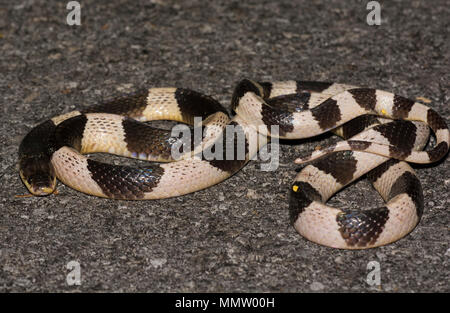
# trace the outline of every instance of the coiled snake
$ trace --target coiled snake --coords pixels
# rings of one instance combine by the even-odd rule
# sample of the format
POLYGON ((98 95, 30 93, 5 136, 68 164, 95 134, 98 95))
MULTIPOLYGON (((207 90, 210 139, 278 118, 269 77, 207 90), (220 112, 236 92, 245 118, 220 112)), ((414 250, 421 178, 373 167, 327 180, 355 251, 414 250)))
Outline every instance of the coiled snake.
POLYGON ((74 111, 48 120, 35 127, 25 136, 19 148, 20 177, 31 193, 39 196, 51 194, 55 190, 56 178, 72 188, 95 196, 119 199, 157 199, 178 196, 197 191, 221 182, 241 169, 273 137, 292 139, 311 137, 332 130, 346 140, 319 150, 296 162, 313 161, 300 171, 291 186, 289 207, 291 222, 299 233, 311 241, 334 248, 361 249, 384 245, 402 238, 417 225, 423 210, 423 198, 421 186, 413 170, 405 161, 416 163, 432 163, 446 156, 449 144, 449 131, 445 122, 435 111, 422 104, 385 91, 333 83, 300 81, 256 82, 245 79, 236 86, 232 98, 232 108, 236 115, 231 119, 225 109, 214 99, 194 91, 180 88, 154 88, 109 101, 82 111, 74 111), (361 211, 328 207, 325 203, 334 193, 366 173, 376 189, 386 202, 386 206, 361 211), (142 122, 152 120, 172 120, 193 125, 200 130, 201 138, 197 140, 191 135, 186 142, 181 136, 172 136, 171 132, 153 128, 142 122), (137 167, 107 164, 87 158, 82 154, 104 152, 135 158, 166 163, 137 167), (430 151, 421 151, 429 138, 429 126, 436 135, 436 144, 430 151), (211 159, 205 156, 205 151, 213 151, 216 157, 211 159), (180 159, 175 160, 172 151, 180 151, 180 159), (201 117, 204 123, 198 124, 194 117, 201 117), (224 131, 232 126, 234 133, 224 131))

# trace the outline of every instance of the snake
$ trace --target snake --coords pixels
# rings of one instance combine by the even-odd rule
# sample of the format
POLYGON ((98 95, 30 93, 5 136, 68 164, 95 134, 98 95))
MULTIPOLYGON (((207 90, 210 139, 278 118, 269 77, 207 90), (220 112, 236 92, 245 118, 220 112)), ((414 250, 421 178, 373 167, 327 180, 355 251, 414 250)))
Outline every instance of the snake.
POLYGON ((305 165, 296 175, 289 192, 289 210, 290 222, 298 232, 308 240, 328 247, 344 249, 365 249, 385 245, 403 238, 417 226, 424 209, 422 187, 413 169, 407 163, 433 163, 443 158, 448 151, 450 134, 444 119, 433 109, 419 102, 382 90, 330 82, 306 81, 286 81, 258 82, 244 78, 236 85, 231 98, 232 115, 213 97, 186 88, 151 88, 108 100, 82 110, 76 110, 46 120, 35 127, 24 137, 19 147, 19 173, 24 184, 32 195, 45 196, 55 192, 57 179, 69 187, 87 194, 105 198, 129 200, 161 199, 185 195, 220 183, 236 173, 258 154, 274 138, 291 139, 308 138, 331 131, 344 139, 297 159, 296 163, 305 165), (386 203, 383 207, 362 210, 329 207, 326 203, 331 196, 365 174, 386 203), (109 164, 89 158, 86 154, 102 152, 138 159, 159 162, 138 166, 109 164), (186 132, 177 132, 155 128, 145 123, 154 120, 170 120, 192 126, 183 128, 186 132), (431 128, 435 135, 436 143, 430 150, 422 151, 428 140, 431 128))

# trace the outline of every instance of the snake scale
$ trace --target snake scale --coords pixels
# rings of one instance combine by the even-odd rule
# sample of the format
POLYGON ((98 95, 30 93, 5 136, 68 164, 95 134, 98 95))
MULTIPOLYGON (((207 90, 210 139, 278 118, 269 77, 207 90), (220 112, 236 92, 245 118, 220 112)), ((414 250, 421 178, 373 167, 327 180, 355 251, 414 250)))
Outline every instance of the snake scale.
POLYGON ((313 152, 308 156, 297 159, 297 163, 309 163, 299 172, 291 186, 289 208, 291 222, 297 231, 309 240, 330 247, 348 249, 364 249, 388 244, 405 236, 418 224, 423 211, 422 187, 412 168, 406 162, 431 163, 445 157, 449 146, 449 130, 444 119, 433 110, 425 105, 385 91, 335 83, 304 81, 258 82, 244 79, 236 85, 231 102, 234 116, 230 117, 226 110, 213 98, 191 90, 180 88, 152 88, 107 101, 82 111, 73 111, 50 119, 33 128, 25 137, 19 146, 19 164, 22 181, 33 195, 42 196, 51 194, 56 188, 56 177, 65 184, 84 193, 106 198, 135 200, 169 198, 194 192, 221 182, 240 170, 250 160, 274 137, 289 139, 306 138, 333 131, 345 140, 313 152), (325 204, 332 195, 365 173, 387 204, 381 207, 363 210, 330 207, 325 204), (171 120, 192 125, 200 131, 200 140, 188 135, 188 142, 169 131, 152 128, 144 122, 152 120, 171 120), (108 164, 87 158, 84 154, 104 152, 128 157, 161 162, 139 167, 108 164), (436 145, 428 151, 422 151, 429 137, 429 127, 436 135, 436 145), (215 158, 206 157, 204 151, 214 152, 215 158), (180 152, 179 158, 173 158, 173 149, 180 152), (230 126, 235 133, 227 132, 230 126))

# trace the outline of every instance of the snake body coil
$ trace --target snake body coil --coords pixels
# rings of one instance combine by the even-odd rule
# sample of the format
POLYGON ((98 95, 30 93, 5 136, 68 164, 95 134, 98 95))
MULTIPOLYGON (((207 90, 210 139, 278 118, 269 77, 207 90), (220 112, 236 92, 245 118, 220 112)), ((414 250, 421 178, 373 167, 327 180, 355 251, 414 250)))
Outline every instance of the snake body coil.
POLYGON ((449 142, 449 131, 445 122, 436 112, 420 103, 383 91, 334 83, 293 81, 259 83, 244 79, 236 86, 232 99, 232 107, 236 115, 231 119, 224 108, 212 98, 190 90, 178 88, 154 88, 121 98, 117 98, 84 111, 74 111, 51 119, 35 127, 23 140, 19 149, 20 175, 30 192, 36 195, 47 195, 54 191, 57 178, 74 189, 97 196, 118 199, 156 199, 179 196, 209 187, 226 179, 241 169, 273 137, 292 139, 310 137, 332 130, 346 140, 317 151, 297 162, 313 161, 299 172, 291 187, 289 205, 291 222, 302 235, 317 243, 337 248, 358 249, 380 246, 402 238, 417 225, 423 210, 423 198, 421 186, 411 167, 405 162, 428 163, 437 161, 447 153, 449 142), (386 203, 383 207, 360 211, 327 207, 325 203, 334 193, 366 173, 386 203), (152 128, 142 122, 152 120, 174 120, 201 128, 200 141, 194 138, 180 145, 181 137, 173 136, 170 132, 152 128), (104 163, 87 158, 82 154, 104 152, 152 161, 167 162, 138 168, 104 163), (427 142, 429 134, 428 125, 434 131, 437 141, 435 147, 428 151, 421 151, 427 142), (219 151, 219 158, 209 158, 203 153, 207 151, 219 151), (173 153, 175 146, 181 154, 180 160, 174 160, 173 153), (194 117, 202 117, 203 125, 197 125, 194 117), (224 131, 231 126, 235 133, 224 131))

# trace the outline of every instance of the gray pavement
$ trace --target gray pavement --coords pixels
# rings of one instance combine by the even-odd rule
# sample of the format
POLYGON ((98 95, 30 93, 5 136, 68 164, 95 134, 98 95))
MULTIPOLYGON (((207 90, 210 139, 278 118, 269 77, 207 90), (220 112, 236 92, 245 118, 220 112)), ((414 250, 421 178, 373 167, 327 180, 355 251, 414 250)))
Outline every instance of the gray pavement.
MULTIPOLYGON (((39 291, 253 292, 380 292, 449 292, 449 237, 448 191, 450 184, 448 159, 430 166, 414 166, 423 185, 426 207, 421 222, 409 236, 389 246, 363 251, 335 250, 317 245, 302 238, 288 223, 288 188, 298 168, 292 161, 299 155, 337 139, 330 135, 281 145, 280 167, 275 172, 262 172, 258 161, 252 162, 230 179, 208 189, 178 198, 139 202, 107 200, 85 195, 59 184, 59 195, 42 198, 15 198, 26 192, 17 172, 17 150, 21 139, 37 123, 49 117, 93 104, 111 96, 149 86, 176 86, 195 89, 215 97, 228 107, 233 87, 242 78, 261 80, 285 80, 292 79, 334 81, 388 90, 413 99, 421 97, 431 100, 430 105, 449 121, 450 103, 449 25, 450 7, 447 1, 381 1, 381 26, 368 26, 366 1, 119 1, 81 1, 81 26, 66 25, 66 1, 4 1, 0 2, 0 152, 0 292, 39 291), (380 263, 381 287, 370 286, 366 281, 370 260, 380 263), (81 264, 81 285, 67 285, 66 278, 70 271, 66 266, 72 260, 81 264)), ((334 205, 356 208, 374 206, 382 201, 364 178, 337 195, 330 201, 334 205)))

